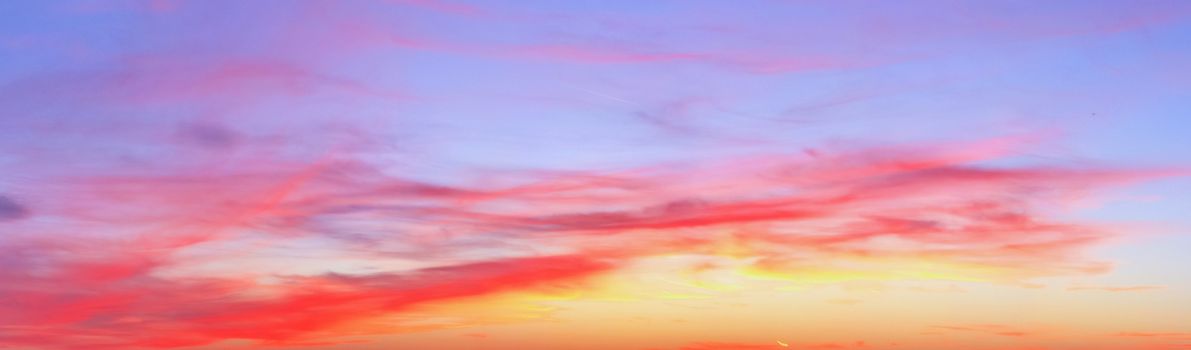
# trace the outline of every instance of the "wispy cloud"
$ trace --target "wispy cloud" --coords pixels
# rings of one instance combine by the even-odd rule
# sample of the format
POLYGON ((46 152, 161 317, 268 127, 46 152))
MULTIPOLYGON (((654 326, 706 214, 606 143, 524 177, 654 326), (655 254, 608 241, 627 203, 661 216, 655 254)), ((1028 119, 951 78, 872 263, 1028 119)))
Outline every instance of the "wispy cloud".
POLYGON ((1036 332, 1028 331, 1007 325, 991 324, 984 324, 980 325, 944 325, 934 326, 933 328, 942 330, 957 331, 981 333, 1007 337, 1022 337, 1036 335, 1036 332))
MULTIPOLYGON (((979 142, 949 146, 944 154, 902 152, 894 148, 848 151, 819 158, 796 156, 765 157, 765 162, 728 161, 733 165, 705 164, 546 176, 521 173, 512 186, 437 185, 384 175, 361 163, 338 161, 299 166, 258 161, 254 167, 206 175, 171 173, 153 176, 91 176, 78 183, 71 196, 92 201, 60 214, 102 218, 103 225, 86 225, 115 235, 108 238, 77 237, 71 243, 44 240, 10 241, 4 250, 27 252, 8 259, 17 266, 55 272, 36 276, 5 274, 5 296, 46 302, 5 305, 6 321, 57 335, 65 343, 100 337, 111 346, 136 345, 180 346, 204 344, 230 338, 286 342, 333 334, 337 325, 370 319, 417 303, 527 289, 535 285, 605 273, 638 258, 675 253, 715 255, 726 240, 745 248, 731 254, 757 258, 752 268, 768 275, 812 276, 827 273, 826 282, 876 278, 975 279, 994 282, 1013 282, 1033 277, 1098 272, 1102 267, 1079 256, 1079 251, 1112 232, 1094 225, 1060 221, 1030 210, 1039 200, 1068 199, 1071 193, 1163 175, 1159 172, 1098 169, 994 168, 966 163, 997 155, 979 142), (210 260, 186 258, 193 251, 230 262, 261 253, 269 247, 246 248, 249 255, 206 249, 216 244, 243 242, 252 231, 270 235, 272 244, 318 238, 340 243, 317 250, 385 263, 393 252, 420 250, 434 267, 352 275, 332 270, 311 277, 273 275, 279 282, 262 282, 265 276, 227 270, 201 277, 169 278, 160 275, 210 260), (126 333, 130 324, 159 326, 149 339, 126 333), (475 260, 494 248, 505 258, 475 260), (900 261, 927 268, 909 272, 900 261), (544 256, 534 251, 557 251, 564 255, 544 256), (500 240, 474 244, 494 234, 500 240)), ((939 327, 1019 337, 1028 333, 1000 327, 939 327)))
MULTIPOLYGON (((569 126, 597 136, 564 140, 575 150, 625 129, 643 127, 660 144, 692 137, 705 141, 706 155, 644 155, 647 144, 585 154, 622 154, 629 161, 584 163, 528 145, 509 158, 550 159, 561 166, 467 164, 466 159, 502 157, 456 125, 512 143, 554 137, 548 117, 504 126, 509 110, 458 112, 432 92, 474 84, 520 85, 520 75, 601 74, 608 67, 777 79, 791 73, 863 72, 933 55, 938 48, 899 49, 935 40, 1032 39, 1118 33, 1167 22, 1161 11, 1135 9, 1122 19, 1095 12, 1090 23, 1046 20, 1019 29, 1017 19, 983 18, 960 34, 936 33, 933 22, 885 21, 889 29, 838 25, 822 29, 864 38, 850 46, 812 39, 819 22, 796 23, 791 32, 772 31, 761 22, 718 26, 701 11, 661 11, 701 36, 674 39, 674 28, 632 19, 443 1, 380 2, 310 2, 282 8, 254 3, 237 4, 214 22, 215 3, 158 1, 82 2, 49 12, 97 26, 72 34, 88 54, 65 59, 36 45, 7 45, 3 50, 28 50, 38 63, 0 71, 0 266, 0 346, 64 349, 178 348, 244 340, 248 347, 349 345, 394 331, 387 319, 420 307, 510 294, 546 296, 603 290, 598 281, 660 256, 692 256, 703 259, 678 269, 790 284, 825 284, 895 280, 937 280, 1019 285, 1039 278, 1104 273, 1111 264, 1087 255, 1087 249, 1129 232, 1071 214, 1071 206, 1119 187, 1187 173, 1185 169, 1050 161, 1022 158, 1054 136, 958 132, 915 141, 891 142, 885 137, 827 144, 808 152, 778 141, 738 152, 719 152, 741 139, 760 139, 700 123, 718 118, 727 100, 716 94, 659 93, 641 106, 616 93, 604 96, 630 104, 621 119, 569 126), (572 19, 610 31, 573 33, 572 19), (566 25, 546 32, 528 17, 566 25), (857 55, 854 47, 873 47, 874 55, 857 55), (517 79, 489 73, 509 69, 517 79)), ((786 111, 801 114, 897 93, 905 86, 850 89, 786 111)), ((1036 333, 1002 325, 940 325, 932 329, 1020 337, 1036 333)), ((693 342, 680 349, 770 349, 777 343, 693 342)), ((1121 292, 1159 289, 1148 286, 1073 286, 1068 290, 1121 292)), ((865 342, 790 343, 793 348, 866 348, 865 342)), ((824 13, 835 17, 857 10, 847 4, 827 6, 824 13)), ((861 308, 867 299, 816 298, 861 308)), ((1180 337, 1149 333, 1121 333, 1120 337, 1180 337)), ((418 331, 470 324, 464 320, 450 326, 414 325, 418 331)), ((543 116, 579 114, 592 111, 542 111, 543 116)), ((867 16, 841 18, 844 24, 869 21, 867 16)))
POLYGON ((1076 286, 1068 287, 1067 290, 1072 291, 1094 291, 1117 292, 1126 292, 1147 291, 1164 289, 1166 286, 1144 285, 1140 285, 1136 286, 1076 286))

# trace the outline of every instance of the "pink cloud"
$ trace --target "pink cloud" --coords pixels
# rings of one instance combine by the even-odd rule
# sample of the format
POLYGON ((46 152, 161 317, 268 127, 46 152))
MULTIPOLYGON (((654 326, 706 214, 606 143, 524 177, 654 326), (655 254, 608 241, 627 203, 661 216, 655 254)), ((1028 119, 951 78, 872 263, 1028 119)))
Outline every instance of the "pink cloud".
MULTIPOLYGON (((17 175, 0 193, 0 263, 0 299, 17 301, 0 305, 0 346, 76 349, 178 348, 240 339, 262 346, 352 343, 372 327, 347 329, 423 305, 510 292, 546 292, 585 287, 582 282, 647 257, 672 254, 718 255, 724 244, 738 245, 754 269, 774 274, 829 271, 862 277, 894 272, 888 266, 841 263, 883 259, 921 261, 979 271, 962 276, 992 283, 1024 283, 1036 277, 1104 273, 1109 264, 1083 255, 1088 248, 1121 233, 1109 226, 1058 215, 1068 204, 1103 190, 1166 176, 1186 175, 1178 170, 1036 164, 1008 165, 1046 135, 834 148, 584 170, 461 171, 461 176, 417 176, 405 163, 438 163, 417 153, 392 152, 384 123, 403 116, 387 108, 413 100, 417 93, 327 69, 384 49, 429 51, 489 59, 566 64, 694 65, 759 74, 859 69, 899 63, 917 56, 882 52, 871 57, 830 50, 775 50, 690 43, 657 46, 611 40, 585 41, 546 36, 507 42, 390 26, 358 8, 307 4, 274 31, 245 32, 270 39, 216 53, 177 48, 117 56, 100 69, 81 69, 19 78, 0 89, 0 108, 15 117, 3 120, 0 131, 22 136, 2 139, 17 175), (369 110, 384 110, 379 118, 359 116, 369 110)), ((673 134, 705 133, 687 118, 697 106, 716 103, 712 98, 680 100, 637 118, 673 134)), ((398 3, 481 20, 508 20, 485 9, 461 3, 418 0, 398 3)), ((935 328, 1021 338, 1035 333, 1001 325, 960 325, 935 328)), ((183 22, 193 5, 158 1, 136 4, 183 22)), ((825 108, 890 93, 877 89, 833 96, 809 109, 825 108)), ((681 349, 762 349, 776 344, 696 342, 681 349)), ((1142 28, 1162 18, 1099 22, 1107 33, 1142 28)), ((865 342, 801 344, 803 348, 861 348, 865 342)), ((1071 290, 1135 291, 1154 286, 1086 287, 1071 290)), ((1030 33, 1070 33, 1047 27, 1025 30, 1030 33)), ((1179 337, 1144 333, 1121 333, 1133 337, 1179 337)))
MULTIPOLYGON (((518 185, 439 185, 383 175, 358 162, 330 161, 308 165, 263 162, 232 172, 200 176, 170 173, 154 176, 94 176, 78 183, 74 198, 97 201, 56 215, 81 215, 102 220, 117 237, 70 242, 34 239, 5 251, 27 251, 13 262, 24 269, 47 269, 54 273, 37 277, 5 274, 6 295, 29 302, 6 306, 6 323, 34 327, 22 335, 59 334, 63 349, 96 337, 88 346, 131 344, 173 347, 236 339, 283 343, 335 337, 336 326, 400 312, 409 305, 510 291, 612 271, 617 265, 641 257, 679 252, 710 254, 727 238, 749 247, 759 269, 794 273, 803 269, 848 269, 842 266, 812 265, 793 256, 872 257, 919 259, 992 268, 1000 273, 984 277, 991 281, 1014 282, 1037 276, 1095 273, 1103 268, 1077 254, 1111 232, 1087 223, 1060 222, 1032 209, 1036 200, 1067 199, 1074 192, 1142 180, 1164 172, 1093 169, 1018 168, 997 169, 967 163, 1003 152, 978 141, 971 151, 948 147, 948 155, 902 152, 895 149, 859 150, 821 157, 792 156, 730 167, 645 169, 535 177, 523 173, 518 185), (203 278, 168 279, 157 274, 215 260, 184 258, 186 252, 221 242, 239 242, 251 231, 272 235, 275 244, 315 237, 341 241, 349 248, 339 252, 383 262, 389 252, 416 251, 444 267, 351 276, 338 274, 285 278, 280 286, 254 282, 259 276, 228 274, 203 278), (559 257, 522 256, 488 261, 467 261, 478 248, 503 247, 513 254, 523 245, 573 252, 559 257), (148 338, 121 333, 128 322, 157 327, 148 338), (908 247, 888 247, 873 243, 875 237, 893 237, 915 243, 908 247), (387 224, 380 230, 351 228, 359 219, 387 224), (704 228, 727 228, 737 233, 727 236, 705 236, 704 228), (815 235, 789 230, 803 224, 816 226, 815 235), (267 298, 247 298, 245 293, 266 293, 267 298), (118 223, 148 228, 129 231, 118 223), (354 237, 333 233, 354 230, 354 237), (389 236, 394 228, 406 234, 389 236)), ((944 329, 1017 337, 1032 333, 1001 326, 939 326, 944 329)), ((251 255, 223 254, 222 259, 238 259, 251 255)), ((247 248, 246 254, 269 247, 247 248)))

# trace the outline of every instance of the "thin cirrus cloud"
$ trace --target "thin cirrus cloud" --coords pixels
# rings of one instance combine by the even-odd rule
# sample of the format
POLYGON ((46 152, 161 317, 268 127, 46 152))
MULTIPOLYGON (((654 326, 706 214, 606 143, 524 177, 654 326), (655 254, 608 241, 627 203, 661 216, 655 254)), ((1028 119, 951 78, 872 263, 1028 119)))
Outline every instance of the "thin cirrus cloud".
POLYGON ((1007 337, 1022 337, 1034 335, 1033 333, 1005 325, 991 324, 984 325, 956 325, 934 326, 934 328, 943 330, 982 333, 1007 337))
POLYGON ((1099 272, 1104 267, 1079 255, 1079 251, 1112 233, 1091 224, 1059 221, 1028 209, 1031 203, 1050 198, 1070 199, 1071 193, 1158 176, 1161 172, 1096 169, 999 169, 967 164, 974 159, 996 156, 979 144, 948 147, 981 150, 934 156, 883 150, 861 150, 820 158, 796 157, 697 173, 652 169, 519 180, 523 184, 491 188, 420 184, 371 172, 358 164, 333 163, 305 168, 274 164, 273 173, 228 173, 211 176, 97 177, 80 182, 72 192, 78 198, 107 199, 73 209, 107 223, 92 229, 114 232, 115 237, 57 242, 39 236, 10 242, 4 250, 23 252, 7 260, 28 270, 51 271, 34 277, 15 273, 6 276, 6 297, 31 302, 5 305, 6 323, 24 325, 19 335, 52 334, 65 345, 101 338, 93 346, 185 346, 236 338, 280 343, 335 335, 336 326, 368 320, 421 303, 518 290, 610 272, 634 259, 678 252, 713 255, 725 239, 747 247, 745 254, 757 258, 752 268, 772 275, 806 276, 807 269, 831 271, 847 279, 894 277, 969 279, 1011 283, 1024 278, 1099 272), (161 277, 157 274, 203 260, 187 261, 182 253, 221 241, 235 241, 251 231, 271 235, 274 243, 319 236, 344 242, 344 252, 383 263, 385 249, 437 248, 440 267, 348 275, 333 271, 311 276, 281 277, 285 282, 261 284, 258 276, 236 276, 233 269, 214 276, 161 277), (459 260, 476 254, 478 248, 435 233, 445 228, 461 236, 501 234, 501 244, 519 243, 566 254, 552 256, 533 254, 479 261, 459 260), (355 229, 364 240, 327 235, 362 219, 385 223, 372 231, 355 229), (932 266, 900 277, 888 270, 904 261, 932 266), (162 327, 144 336, 131 334, 131 326, 162 327), (911 243, 886 246, 878 238, 911 243), (812 233, 799 229, 800 225, 819 228, 812 233), (382 242, 373 252, 363 245, 382 242))
POLYGON ((746 254, 758 258, 751 268, 770 274, 800 276, 807 269, 836 272, 848 278, 881 278, 891 261, 928 261, 939 266, 939 278, 970 269, 963 277, 1006 283, 1029 277, 1101 271, 1101 265, 1078 256, 1078 251, 1111 233, 1094 225, 1059 221, 1028 209, 1045 200, 1068 199, 1085 191, 1164 175, 1163 171, 1037 167, 1003 168, 974 164, 1009 155, 1029 139, 1007 138, 955 144, 848 150, 832 153, 763 156, 755 160, 684 164, 588 173, 510 173, 503 186, 475 184, 436 184, 389 175, 348 151, 326 155, 324 160, 284 161, 266 156, 275 151, 270 143, 244 143, 239 151, 252 155, 227 166, 195 172, 193 167, 163 167, 151 175, 72 175, 68 191, 72 203, 47 214, 102 235, 61 240, 51 235, 25 234, 5 242, 9 265, 44 274, 6 273, 5 297, 29 302, 5 305, 6 324, 22 326, 4 337, 10 343, 31 345, 53 343, 61 347, 120 348, 130 346, 179 347, 236 339, 286 343, 337 337, 336 327, 376 318, 421 303, 531 288, 606 273, 637 258, 681 252, 713 255, 725 239, 748 247, 746 254), (389 251, 435 251, 438 267, 353 275, 331 271, 311 276, 281 276, 285 282, 261 284, 260 277, 224 271, 211 276, 161 277, 159 273, 206 262, 184 258, 186 251, 224 241, 235 242, 250 232, 261 232, 277 242, 318 237, 341 241, 344 253, 384 262, 389 251), (481 261, 463 260, 479 248, 458 238, 498 234, 500 245, 524 245, 566 253, 549 257, 536 253, 481 261), (888 247, 873 242, 875 238, 900 240, 913 245, 888 247), (808 265, 807 255, 847 264, 808 265), (361 219, 381 224, 371 229, 354 227, 361 219), (154 331, 129 333, 134 324, 154 331), (797 227, 817 227, 813 234, 797 227), (352 237, 334 234, 351 230, 352 237))
MULTIPOLYGON (((687 269, 801 286, 892 280, 966 282, 1019 287, 1037 279, 1106 274, 1113 262, 1090 255, 1089 250, 1128 235, 1116 226, 1071 215, 1077 207, 1107 199, 1113 189, 1186 174, 1186 169, 1114 165, 1112 162, 1060 162, 1028 155, 1060 140, 1054 134, 1003 132, 1000 137, 955 133, 929 139, 836 141, 808 151, 778 143, 754 142, 770 149, 736 148, 752 137, 707 137, 701 157, 637 157, 646 141, 620 145, 623 162, 567 164, 561 167, 457 165, 454 154, 435 147, 450 144, 479 157, 508 144, 483 142, 535 133, 535 140, 511 140, 518 157, 548 158, 549 149, 517 146, 552 136, 550 118, 488 128, 488 119, 512 114, 493 107, 491 113, 453 118, 458 126, 417 112, 438 112, 449 101, 417 86, 455 85, 450 78, 420 79, 419 75, 452 74, 458 57, 488 69, 539 77, 579 67, 574 76, 591 70, 649 66, 669 72, 691 69, 713 76, 792 77, 794 74, 855 74, 929 58, 956 38, 1002 39, 1001 43, 1122 33, 1170 23, 1179 17, 1150 9, 1131 9, 1125 19, 1104 16, 1103 8, 1062 18, 1092 18, 1092 23, 973 17, 977 23, 955 33, 924 34, 932 23, 913 23, 844 5, 816 5, 846 23, 883 23, 887 27, 793 24, 787 33, 739 19, 748 12, 725 12, 721 19, 698 7, 661 11, 675 26, 706 35, 675 37, 680 30, 606 15, 435 1, 313 2, 275 8, 268 4, 242 4, 225 27, 208 22, 217 7, 200 2, 126 2, 111 7, 89 2, 48 10, 55 16, 81 16, 103 24, 93 29, 110 35, 101 40, 77 32, 29 36, 55 42, 62 35, 88 43, 82 55, 35 51, 53 45, 19 45, 54 64, 25 67, 0 83, 0 347, 45 349, 216 348, 233 342, 247 347, 315 347, 375 343, 380 337, 414 331, 448 331, 485 322, 393 323, 426 307, 523 294, 544 299, 616 291, 608 282, 662 257, 704 257, 687 269), (525 18, 541 19, 541 23, 580 21, 607 31, 545 30, 525 18), (810 39, 808 29, 855 39, 854 46, 810 39), (806 45, 772 45, 785 35, 806 45), (858 46, 875 54, 855 55, 858 46)), ((633 104, 632 127, 599 121, 576 127, 591 139, 620 136, 620 129, 660 129, 648 143, 681 143, 685 138, 721 134, 691 121, 717 119, 735 100, 711 93, 665 100, 659 108, 633 104)), ((882 84, 777 113, 801 115, 882 96, 916 93, 936 80, 907 87, 882 84)), ((775 349, 776 344, 668 339, 680 349, 775 349)), ((1020 338, 1036 331, 986 324, 944 325, 933 328, 1020 338)), ((789 342, 791 348, 876 348, 862 341, 789 342)), ((1133 292, 1163 287, 1077 285, 1071 291, 1133 292)), ((878 303, 853 296, 820 299, 852 304, 851 309, 878 303)), ((502 338, 492 329, 467 332, 469 342, 502 338)), ((1119 336, 1182 338, 1122 332, 1119 336)), ((566 140, 570 149, 588 139, 566 140)))
POLYGON ((1191 339, 1191 333, 1165 332, 1122 332, 1115 335, 1121 337, 1147 337, 1162 338, 1185 339, 1191 339))
POLYGON ((1127 292, 1146 291, 1159 290, 1165 288, 1164 286, 1148 285, 1140 285, 1138 286, 1076 286, 1068 287, 1067 290, 1072 291, 1095 291, 1118 292, 1127 292))
MULTIPOLYGON (((667 13, 666 22, 679 22, 677 26, 701 33, 703 41, 668 47, 662 43, 640 43, 630 39, 635 33, 617 33, 627 27, 651 34, 668 33, 674 26, 630 26, 610 24, 624 22, 611 17, 578 18, 547 12, 494 15, 498 10, 483 11, 475 6, 462 7, 452 3, 415 1, 403 4, 441 10, 445 13, 473 18, 476 13, 489 13, 479 20, 496 27, 515 27, 526 21, 562 22, 567 21, 592 21, 626 38, 578 38, 587 40, 563 40, 547 36, 532 44, 507 44, 434 36, 432 28, 420 28, 396 35, 381 23, 354 23, 342 35, 374 38, 378 44, 456 54, 509 59, 526 59, 567 63, 596 64, 649 63, 693 63, 755 74, 777 74, 871 68, 911 62, 925 57, 947 55, 946 51, 932 47, 930 41, 965 41, 977 38, 1004 44, 1062 38, 1108 35, 1172 23, 1184 17, 1180 11, 1169 11, 1160 6, 1142 6, 1126 9, 1090 7, 1086 9, 1057 8, 1039 12, 1038 16, 1063 16, 1080 17, 1084 21, 1038 20, 1029 16, 1008 20, 980 14, 1007 11, 1018 13, 1012 5, 936 3, 928 1, 940 16, 954 16, 911 20, 896 15, 900 9, 889 9, 891 14, 873 13, 860 18, 880 25, 861 22, 846 26, 824 26, 820 18, 809 18, 777 28, 741 26, 737 23, 725 23, 710 13, 735 15, 731 9, 706 8, 667 13), (834 35, 854 37, 863 42, 864 54, 824 44, 813 38, 825 35, 824 31, 834 35), (960 30, 942 31, 932 30, 932 26, 949 24, 957 18, 967 21, 960 30), (777 44, 794 41, 807 49, 789 51, 771 50, 777 44), (740 47, 724 38, 729 33, 732 40, 749 45, 740 47)), ((838 14, 856 10, 856 4, 841 3, 837 4, 817 4, 812 7, 842 21, 857 20, 838 14)))

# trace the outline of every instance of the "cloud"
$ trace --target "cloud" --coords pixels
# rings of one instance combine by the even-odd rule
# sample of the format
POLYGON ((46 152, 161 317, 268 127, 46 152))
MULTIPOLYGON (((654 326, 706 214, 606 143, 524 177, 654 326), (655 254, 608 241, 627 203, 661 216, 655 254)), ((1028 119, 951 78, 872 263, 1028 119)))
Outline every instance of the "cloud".
POLYGON ((392 0, 391 3, 401 5, 427 9, 454 15, 469 17, 484 17, 493 15, 487 10, 477 6, 460 2, 435 0, 392 0))
MULTIPOLYGON (((1009 153, 995 141, 973 141, 941 147, 895 146, 829 151, 815 157, 796 154, 612 170, 585 172, 510 172, 484 182, 436 183, 393 176, 347 152, 309 163, 259 157, 216 172, 192 172, 190 168, 159 169, 152 175, 92 175, 70 182, 71 210, 60 213, 65 223, 105 235, 14 240, 0 249, 14 253, 9 264, 23 271, 48 271, 40 275, 4 274, 0 294, 29 302, 4 306, 2 324, 23 327, 3 339, 13 344, 37 344, 53 337, 58 347, 188 346, 238 339, 269 343, 331 341, 352 333, 340 328, 403 312, 413 305, 510 292, 557 291, 571 281, 617 271, 619 266, 658 255, 687 254, 744 258, 750 275, 816 284, 878 279, 935 279, 1019 283, 1035 277, 1103 272, 1103 265, 1082 256, 1079 252, 1114 233, 1105 227, 1048 216, 1055 203, 1078 198, 1091 191, 1165 175, 1169 172, 1104 168, 996 167, 976 163, 1009 153), (347 259, 385 268, 364 272, 352 267, 311 266, 309 255, 347 259)), ((1032 333, 1000 326, 938 326, 942 329, 1021 337, 1032 333)))
POLYGON ((1122 332, 1115 334, 1115 336, 1122 337, 1129 337, 1152 338, 1191 338, 1191 333, 1181 332, 1122 332))
POLYGON ((787 346, 780 345, 776 341, 772 343, 748 343, 726 342, 694 342, 677 348, 677 350, 739 350, 762 349, 784 349, 788 348, 801 349, 860 349, 869 348, 868 344, 863 341, 857 341, 849 343, 844 342, 824 343, 804 343, 798 344, 787 341, 787 346))
POLYGON ((1164 289, 1166 286, 1142 285, 1137 286, 1076 286, 1068 287, 1067 290, 1072 291, 1094 291, 1117 292, 1125 292, 1146 291, 1164 289))
POLYGON ((1036 332, 1027 331, 1006 325, 990 324, 986 324, 982 325, 948 325, 932 326, 936 329, 981 333, 1007 337, 1022 337, 1035 335, 1036 332))
POLYGON ((0 195, 0 221, 19 220, 27 217, 31 214, 28 209, 11 198, 4 195, 0 195))
MULTIPOLYGON (((255 25, 235 25, 214 44, 161 33, 214 31, 197 3, 159 8, 171 28, 127 35, 144 39, 145 49, 117 50, 95 60, 6 80, 0 93, 4 139, 6 178, 21 188, 21 198, 0 194, 0 218, 6 229, 0 243, 0 300, 18 301, 0 304, 0 346, 78 349, 174 348, 240 340, 259 346, 349 343, 394 329, 386 321, 419 306, 512 293, 544 294, 601 288, 588 282, 658 256, 690 255, 736 262, 728 271, 746 277, 805 283, 935 279, 1017 284, 1041 277, 1102 273, 1109 264, 1083 255, 1086 249, 1122 233, 1107 225, 1067 215, 1070 205, 1107 190, 1184 171, 1021 161, 1046 135, 979 138, 954 135, 955 140, 821 147, 810 153, 775 148, 748 154, 562 170, 457 168, 441 151, 407 146, 389 134, 393 129, 475 150, 484 147, 407 120, 402 105, 423 97, 387 79, 404 82, 405 66, 390 66, 398 79, 367 67, 369 62, 412 59, 408 51, 438 52, 501 61, 596 65, 660 64, 770 74, 872 67, 906 59, 899 54, 853 55, 844 50, 769 50, 764 39, 737 47, 703 46, 704 41, 658 45, 629 40, 572 40, 549 36, 510 40, 419 29, 355 5, 308 4, 267 16, 245 9, 255 25), (36 203, 37 221, 26 203, 36 203)), ((686 118, 715 99, 677 100, 636 116, 660 130, 685 135, 706 132, 686 118)), ((397 2, 478 20, 506 21, 485 8, 439 1, 397 2)), ((882 88, 839 95, 790 113, 802 113, 892 93, 882 88)), ((957 326, 938 328, 1018 337, 1033 333, 997 325, 957 326)), ((775 344, 695 342, 682 349, 775 348, 775 344)), ((1085 287, 1071 290, 1139 291, 1151 286, 1085 287)), ((800 344, 804 348, 862 348, 859 343, 800 344)))
POLYGON ((678 350, 738 350, 761 349, 777 349, 782 348, 775 343, 739 343, 717 342, 697 342, 681 346, 678 350))
POLYGON ((178 136, 185 142, 191 142, 201 147, 219 149, 228 148, 235 144, 239 136, 233 131, 223 126, 211 123, 194 123, 179 127, 178 136))
POLYGON ((65 267, 58 275, 7 281, 20 284, 0 289, 7 299, 37 301, 37 309, 16 305, 0 306, 6 316, 0 318, 4 323, 21 325, 26 331, 0 337, 13 345, 59 346, 67 349, 76 346, 93 346, 97 348, 156 347, 167 348, 207 344, 227 339, 243 339, 285 344, 304 341, 311 335, 334 336, 330 331, 349 322, 357 323, 407 309, 416 304, 509 291, 549 287, 546 291, 558 290, 559 286, 610 269, 610 263, 578 256, 545 256, 498 260, 422 269, 400 274, 386 273, 363 275, 278 276, 280 280, 267 285, 249 280, 209 279, 164 280, 143 274, 127 275, 120 279, 104 278, 105 283, 92 284, 93 272, 107 267, 95 264, 65 267), (88 283, 88 289, 54 291, 68 283, 76 285, 88 283), (267 291, 269 297, 253 296, 251 290, 267 291))

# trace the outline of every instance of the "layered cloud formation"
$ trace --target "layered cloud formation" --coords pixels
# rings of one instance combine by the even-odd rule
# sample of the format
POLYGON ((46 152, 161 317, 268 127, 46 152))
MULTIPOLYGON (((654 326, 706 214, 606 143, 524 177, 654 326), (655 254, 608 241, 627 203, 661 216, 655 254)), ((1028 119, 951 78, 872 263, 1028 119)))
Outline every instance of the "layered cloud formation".
MULTIPOLYGON (((373 343, 383 336, 505 322, 481 317, 451 325, 413 322, 429 307, 519 294, 533 300, 618 296, 617 280, 636 274, 666 275, 704 289, 719 290, 704 276, 720 274, 797 289, 876 281, 943 281, 1032 288, 1046 278, 1094 276, 1112 271, 1112 261, 1089 254, 1090 249, 1132 234, 1125 226, 1076 214, 1111 200, 1119 188, 1187 174, 1180 166, 1138 166, 1047 155, 1065 139, 1054 124, 976 133, 955 129, 939 137, 929 118, 877 120, 837 113, 838 109, 979 78, 969 71, 910 82, 842 84, 853 88, 813 90, 776 103, 764 86, 740 84, 740 92, 727 92, 734 82, 790 78, 791 74, 896 77, 901 65, 1042 41, 1080 40, 1182 24, 1187 10, 1180 4, 1042 7, 1022 18, 998 15, 1014 6, 937 4, 971 23, 922 21, 853 4, 814 4, 786 14, 791 21, 748 22, 755 11, 716 14, 718 4, 644 4, 628 18, 591 9, 416 1, 261 3, 132 1, 8 5, 49 21, 81 20, 83 29, 52 31, 37 23, 5 26, 4 51, 37 57, 5 64, 0 89, 0 167, 0 348, 70 349, 312 347, 373 343), (881 130, 852 131, 855 122, 921 131, 888 138, 881 130), (723 84, 695 94, 685 82, 692 73, 723 84), (954 54, 970 40, 989 45, 954 54), (806 34, 820 29, 836 40, 814 39, 806 34), (850 25, 829 25, 811 11, 850 25), (638 73, 652 79, 632 87, 638 73)), ((680 349, 857 348, 897 347, 848 338, 835 341, 730 342, 687 338, 665 341, 680 349)), ((1027 338, 1039 332, 998 324, 937 324, 925 331, 1027 338)), ((1162 290, 1165 286, 1084 283, 1066 289, 1088 293, 1162 290)), ((1104 337, 1183 339, 1181 332, 1138 332, 1121 329, 1104 337)), ((644 304, 676 296, 660 293, 632 299, 644 304)))

